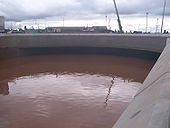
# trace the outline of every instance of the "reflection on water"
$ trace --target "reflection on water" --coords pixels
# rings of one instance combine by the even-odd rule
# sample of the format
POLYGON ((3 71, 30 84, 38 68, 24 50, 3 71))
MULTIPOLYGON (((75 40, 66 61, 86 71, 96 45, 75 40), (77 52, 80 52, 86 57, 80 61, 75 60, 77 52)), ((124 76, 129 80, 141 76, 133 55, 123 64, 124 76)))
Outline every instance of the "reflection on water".
POLYGON ((108 102, 111 91, 112 87, 114 83, 114 77, 111 81, 111 83, 108 90, 108 93, 105 99, 105 102, 104 102, 106 106, 105 107, 107 106, 107 102, 108 102))
POLYGON ((3 89, 1 93, 2 94, 9 91, 8 97, 0 97, 1 105, 0 111, 1 115, 0 126, 1 128, 1 121, 7 121, 5 128, 9 128, 14 124, 13 128, 17 128, 22 127, 27 128, 26 124, 21 117, 27 122, 31 121, 31 126, 41 126, 41 123, 45 121, 46 123, 42 126, 47 128, 51 123, 59 127, 65 128, 65 122, 69 121, 70 127, 75 128, 80 127, 85 127, 88 122, 88 127, 93 128, 103 126, 107 127, 111 127, 114 121, 114 118, 117 118, 124 109, 129 101, 131 100, 138 89, 141 83, 133 82, 129 81, 122 78, 109 76, 84 74, 77 73, 75 74, 42 74, 31 76, 26 76, 17 78, 7 83, 2 86, 3 89), (35 123, 34 119, 38 120, 35 123), (17 113, 13 112, 17 110, 17 113), (18 113, 21 115, 18 117, 18 113), (5 114, 3 111, 6 110, 5 114), (8 115, 6 118, 6 113, 8 115))
POLYGON ((35 56, 23 58, 18 58, 0 61, 0 128, 74 128, 111 128, 132 99, 139 87, 154 63, 154 62, 147 60, 142 60, 133 58, 129 58, 109 56, 83 55, 58 55, 54 56, 35 56))

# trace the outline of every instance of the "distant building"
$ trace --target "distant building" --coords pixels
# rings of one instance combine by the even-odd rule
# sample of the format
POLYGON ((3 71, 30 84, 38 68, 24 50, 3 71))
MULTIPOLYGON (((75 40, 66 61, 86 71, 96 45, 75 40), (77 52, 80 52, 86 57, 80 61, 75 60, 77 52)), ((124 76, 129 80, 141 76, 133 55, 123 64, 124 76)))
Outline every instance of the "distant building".
POLYGON ((6 32, 5 31, 5 20, 4 16, 0 16, 0 33, 6 32))
POLYGON ((38 29, 25 29, 25 33, 38 33, 38 29))
POLYGON ((44 30, 48 33, 106 33, 107 31, 107 27, 105 26, 95 26, 91 27, 48 27, 44 30))
POLYGON ((46 32, 51 33, 78 33, 83 31, 81 30, 85 27, 47 27, 46 30, 46 32))
POLYGON ((105 26, 95 26, 91 27, 94 29, 94 32, 101 33, 106 33, 107 31, 107 27, 105 26))
POLYGON ((27 33, 33 33, 31 34, 38 33, 44 33, 46 31, 43 29, 35 29, 31 28, 33 29, 25 29, 24 32, 27 33))

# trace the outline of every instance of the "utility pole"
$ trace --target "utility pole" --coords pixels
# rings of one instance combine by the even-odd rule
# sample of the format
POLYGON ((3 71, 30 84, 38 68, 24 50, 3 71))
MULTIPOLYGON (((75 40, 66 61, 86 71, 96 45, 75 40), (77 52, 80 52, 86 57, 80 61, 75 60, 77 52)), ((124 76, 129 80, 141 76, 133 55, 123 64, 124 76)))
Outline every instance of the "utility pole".
POLYGON ((155 33, 158 33, 158 29, 159 25, 158 26, 159 18, 157 18, 156 24, 155 33))
POLYGON ((108 27, 108 22, 107 9, 107 1, 105 0, 105 19, 106 25, 105 23, 106 27, 108 27))
POLYGON ((108 20, 107 15, 105 16, 106 22, 106 27, 108 27, 108 20))
POLYGON ((145 33, 147 33, 148 25, 148 14, 150 13, 146 12, 146 24, 145 33))
POLYGON ((64 26, 64 21, 65 23, 64 15, 63 17, 63 28, 64 26))
POLYGON ((138 24, 138 31, 140 31, 140 24, 138 24))
POLYGON ((118 10, 116 5, 116 1, 114 0, 113 0, 114 4, 117 17, 118 24, 119 28, 119 32, 122 33, 123 33, 122 27, 119 15, 118 10))
POLYGON ((111 30, 111 26, 110 25, 111 19, 109 17, 108 25, 108 29, 111 30))
POLYGON ((10 29, 13 30, 13 24, 11 20, 10 29))
POLYGON ((164 19, 165 15, 166 2, 166 0, 164 0, 164 4, 163 8, 162 19, 161 30, 161 34, 163 30, 164 19))

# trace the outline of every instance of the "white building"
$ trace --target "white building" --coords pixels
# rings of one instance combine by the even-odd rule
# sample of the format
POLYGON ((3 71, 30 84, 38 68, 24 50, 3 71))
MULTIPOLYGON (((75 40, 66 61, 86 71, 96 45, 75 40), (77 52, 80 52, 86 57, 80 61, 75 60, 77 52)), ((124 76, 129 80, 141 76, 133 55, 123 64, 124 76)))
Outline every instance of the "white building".
POLYGON ((5 20, 4 16, 0 16, 0 33, 5 31, 5 20))

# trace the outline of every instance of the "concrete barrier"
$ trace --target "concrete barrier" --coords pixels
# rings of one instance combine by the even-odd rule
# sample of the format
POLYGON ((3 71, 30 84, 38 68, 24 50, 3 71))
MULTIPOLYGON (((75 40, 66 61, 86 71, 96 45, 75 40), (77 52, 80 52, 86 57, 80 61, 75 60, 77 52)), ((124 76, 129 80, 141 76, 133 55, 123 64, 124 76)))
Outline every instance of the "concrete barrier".
POLYGON ((166 36, 152 35, 137 35, 129 34, 131 35, 125 34, 12 34, 10 35, 6 34, 8 35, 1 35, 0 38, 0 48, 25 48, 46 47, 97 47, 120 48, 133 49, 150 51, 157 52, 162 52, 163 48, 165 47, 166 41, 166 36))
POLYGON ((170 126, 170 37, 169 39, 168 37, 166 46, 164 50, 158 60, 149 74, 145 80, 142 87, 140 89, 132 102, 121 116, 120 118, 113 127, 114 128, 169 128, 170 126))
POLYGON ((141 55, 150 58, 154 57, 156 58, 160 55, 154 53, 161 53, 166 44, 166 40, 167 36, 165 35, 154 35, 148 34, 150 35, 130 34, 5 34, 1 34, 0 37, 0 58, 5 58, 34 54, 40 54, 44 53, 44 54, 60 52, 60 51, 65 52, 70 50, 70 53, 75 53, 73 52, 78 51, 77 53, 85 52, 88 53, 100 53, 102 54, 107 53, 111 53, 115 55, 130 55, 139 57, 141 55), (73 49, 76 48, 78 49, 73 49))

